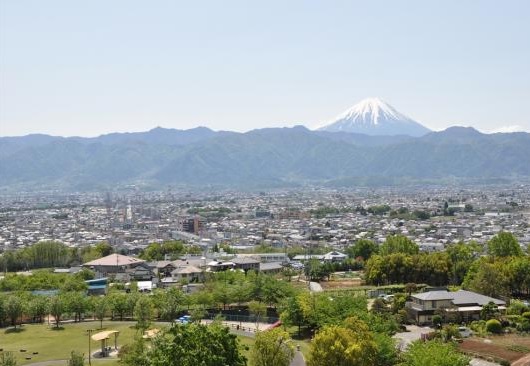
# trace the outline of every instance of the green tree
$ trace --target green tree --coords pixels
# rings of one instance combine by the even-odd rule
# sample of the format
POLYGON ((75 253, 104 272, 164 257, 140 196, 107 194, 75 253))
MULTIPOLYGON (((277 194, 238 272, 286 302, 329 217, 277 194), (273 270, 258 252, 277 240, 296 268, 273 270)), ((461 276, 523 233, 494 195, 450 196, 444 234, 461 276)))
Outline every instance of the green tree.
POLYGON ((125 345, 120 348, 119 354, 120 362, 128 366, 151 366, 150 360, 148 354, 148 346, 142 336, 138 335, 134 342, 125 345))
POLYGON ((146 352, 151 365, 164 366, 172 366, 178 360, 179 366, 218 366, 222 365, 241 366, 245 366, 247 362, 246 358, 241 354, 239 344, 236 335, 231 334, 228 328, 215 324, 208 326, 196 323, 184 325, 175 324, 162 336, 156 337, 153 341, 153 347, 146 352))
POLYGON ((70 357, 67 361, 67 366, 83 366, 84 364, 84 355, 77 351, 71 351, 70 357))
POLYGON ((191 321, 195 323, 200 323, 201 320, 205 317, 207 313, 205 309, 200 308, 196 308, 190 311, 190 313, 191 321))
POLYGON ((498 314, 498 306, 493 302, 491 301, 486 304, 482 306, 482 308, 480 312, 480 316, 482 320, 489 320, 495 318, 498 314))
POLYGON ((69 276, 61 283, 60 288, 63 293, 74 292, 84 292, 87 290, 88 286, 85 282, 81 277, 73 276, 69 276))
POLYGON ((491 239, 490 240, 487 245, 489 255, 496 257, 520 256, 524 255, 523 254, 522 250, 517 240, 513 234, 506 232, 500 232, 491 239))
POLYGON ((367 283, 377 285, 382 285, 388 283, 387 267, 387 263, 383 257, 379 255, 374 255, 365 263, 365 278, 367 283))
POLYGON ((461 242, 459 243, 450 245, 446 248, 446 252, 449 257, 450 263, 450 279, 453 285, 460 285, 463 281, 466 274, 476 258, 482 250, 476 243, 470 243, 466 244, 461 242))
POLYGON ((250 301, 248 305, 248 309, 250 313, 254 316, 257 327, 263 318, 266 316, 267 308, 265 304, 257 301, 250 301))
POLYGON ((46 297, 42 296, 35 296, 28 302, 28 314, 32 317, 34 321, 38 321, 39 323, 43 323, 44 318, 48 311, 48 301, 46 297))
POLYGON ((513 296, 522 296, 527 297, 530 293, 530 257, 526 256, 521 257, 514 257, 509 259, 505 266, 505 271, 508 285, 513 296))
POLYGON ((63 295, 65 302, 65 311, 71 314, 74 314, 74 321, 77 322, 82 320, 83 314, 87 311, 88 307, 88 302, 87 298, 85 294, 80 292, 68 292, 63 295))
POLYGON ((100 329, 104 328, 103 327, 102 324, 103 320, 106 315, 109 308, 109 303, 106 296, 101 296, 99 297, 93 297, 92 300, 92 308, 95 318, 99 320, 100 322, 100 329))
POLYGON ((172 287, 166 291, 162 291, 156 292, 154 297, 155 301, 156 309, 158 309, 160 318, 161 318, 167 321, 172 321, 177 318, 183 309, 183 307, 186 303, 186 299, 185 296, 181 290, 175 287, 172 287))
POLYGON ((294 325, 298 327, 298 336, 301 337, 301 326, 305 324, 306 319, 305 319, 303 310, 299 300, 299 296, 294 296, 285 300, 282 306, 282 311, 280 315, 282 322, 288 326, 294 325))
POLYGON ((153 307, 151 301, 148 296, 143 295, 139 297, 134 308, 134 315, 137 321, 137 328, 143 331, 148 328, 152 318, 153 314, 153 307))
POLYGON ((509 284, 502 266, 502 262, 492 262, 487 258, 481 258, 473 263, 465 277, 463 284, 464 288, 473 290, 484 295, 496 298, 500 296, 507 295, 509 291, 509 284))
POLYGON ((50 314, 54 317, 56 326, 56 328, 58 328, 60 324, 61 319, 66 309, 66 307, 64 299, 60 296, 54 296, 50 298, 49 306, 49 310, 50 314))
POLYGON ((121 321, 127 312, 128 308, 128 298, 127 294, 118 292, 114 292, 110 294, 108 299, 112 313, 113 318, 118 316, 121 321))
POLYGON ((223 309, 225 309, 227 304, 231 303, 233 300, 233 294, 232 288, 231 286, 221 282, 217 282, 214 287, 213 292, 213 297, 216 302, 222 304, 223 309))
POLYGON ((166 241, 163 243, 155 243, 149 244, 147 248, 140 254, 140 258, 150 261, 159 260, 163 260, 167 254, 172 260, 183 254, 185 250, 183 243, 179 241, 166 241))
POLYGON ((375 365, 380 366, 393 366, 397 364, 398 358, 398 353, 395 340, 389 335, 384 333, 373 333, 374 339, 377 349, 375 363, 375 365))
POLYGON ((345 321, 345 327, 333 325, 325 327, 317 332, 311 344, 308 366, 332 365, 343 366, 369 366, 376 365, 377 353, 377 347, 372 334, 365 323, 355 318, 350 318, 345 321))
POLYGON ((507 315, 521 315, 524 313, 529 311, 530 309, 529 307, 525 305, 522 301, 513 299, 514 300, 511 300, 506 312, 507 315))
POLYGON ((1 328, 4 324, 7 318, 6 302, 7 300, 6 296, 0 293, 0 326, 1 328))
POLYGON ((287 283, 283 281, 279 281, 271 276, 267 276, 264 281, 262 290, 263 296, 263 301, 272 307, 276 307, 282 300, 292 295, 293 291, 292 287, 287 283))
POLYGON ((369 259, 372 255, 378 253, 379 248, 373 241, 366 239, 361 239, 355 242, 353 246, 348 247, 346 251, 350 258, 356 258, 361 257, 365 261, 369 259))
POLYGON ((97 244, 96 245, 94 249, 97 254, 97 255, 99 258, 107 256, 113 253, 114 251, 112 247, 109 243, 105 242, 101 242, 97 244))
POLYGON ((382 245, 380 249, 380 255, 384 256, 395 253, 399 253, 406 254, 410 255, 419 253, 419 248, 417 244, 416 244, 406 237, 402 235, 392 235, 387 237, 385 241, 382 245))
POLYGON ((452 343, 445 343, 438 341, 429 341, 425 342, 421 341, 416 341, 411 344, 403 355, 403 363, 400 365, 407 366, 469 366, 470 358, 461 354, 452 343))
POLYGON ((13 326, 16 328, 18 319, 22 316, 24 310, 22 300, 18 296, 14 295, 10 295, 5 303, 5 311, 13 326))
POLYGON ((250 357, 251 365, 256 366, 289 366, 294 356, 294 347, 290 342, 291 340, 288 333, 278 328, 272 330, 256 333, 255 342, 252 348, 250 357))

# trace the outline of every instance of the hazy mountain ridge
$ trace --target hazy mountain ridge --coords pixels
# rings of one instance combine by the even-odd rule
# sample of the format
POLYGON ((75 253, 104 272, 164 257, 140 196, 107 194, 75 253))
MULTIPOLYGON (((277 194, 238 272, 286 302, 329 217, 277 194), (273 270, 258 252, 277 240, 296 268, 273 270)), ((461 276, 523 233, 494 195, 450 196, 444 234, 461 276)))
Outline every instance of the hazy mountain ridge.
POLYGON ((83 144, 101 144, 108 145, 128 143, 141 143, 167 145, 178 145, 183 146, 191 144, 218 136, 234 134, 234 132, 222 131, 214 131, 206 127, 198 127, 186 130, 172 129, 157 127, 148 131, 142 132, 108 133, 95 137, 64 137, 41 134, 33 134, 24 136, 8 137, 0 137, 0 156, 2 156, 19 151, 23 148, 43 146, 52 142, 75 142, 83 144))
MULTIPOLYGON (((139 133, 132 139, 116 135, 102 142, 96 138, 90 141, 73 138, 47 138, 39 135, 39 143, 33 144, 34 135, 10 140, 11 146, 0 155, 0 186, 53 186, 81 189, 144 182, 156 186, 172 184, 235 186, 252 185, 271 186, 339 181, 362 177, 391 182, 392 178, 429 179, 448 177, 475 178, 507 178, 530 177, 530 133, 483 134, 471 128, 453 127, 441 132, 433 132, 418 138, 403 136, 391 137, 314 131, 298 126, 293 128, 272 128, 255 130, 245 133, 208 132, 193 142, 176 135, 175 142, 167 137, 160 139, 149 139, 139 133)), ((1 147, 5 138, 0 138, 1 147)), ((152 136, 152 130, 145 133, 152 136)))

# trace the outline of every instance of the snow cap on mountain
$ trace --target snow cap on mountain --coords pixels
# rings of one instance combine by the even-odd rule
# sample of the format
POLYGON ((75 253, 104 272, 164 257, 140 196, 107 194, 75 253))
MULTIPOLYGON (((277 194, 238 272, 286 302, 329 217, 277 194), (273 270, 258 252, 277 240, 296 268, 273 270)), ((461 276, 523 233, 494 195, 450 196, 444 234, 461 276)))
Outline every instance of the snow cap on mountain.
POLYGON ((384 101, 378 98, 368 98, 363 100, 341 114, 333 121, 319 130, 334 132, 345 132, 362 133, 370 135, 400 135, 421 136, 431 131, 430 130, 408 117, 400 113, 393 107, 384 101))

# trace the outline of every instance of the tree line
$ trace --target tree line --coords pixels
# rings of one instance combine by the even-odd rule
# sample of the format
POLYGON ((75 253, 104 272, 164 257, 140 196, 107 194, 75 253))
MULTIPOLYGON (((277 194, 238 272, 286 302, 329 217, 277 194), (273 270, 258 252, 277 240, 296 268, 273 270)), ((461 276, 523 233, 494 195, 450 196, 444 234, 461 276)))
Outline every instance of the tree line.
POLYGON ((74 247, 70 247, 60 242, 52 241, 43 241, 21 249, 5 251, 0 257, 0 270, 6 272, 10 272, 43 268, 66 267, 77 265, 111 254, 114 249, 106 242, 99 243, 93 246, 88 246, 80 248, 74 247))
POLYGON ((361 240, 348 250, 350 254, 362 256, 365 260, 365 279, 368 284, 379 285, 384 285, 406 283, 423 283, 435 286, 443 286, 452 285, 461 286, 491 296, 505 296, 526 297, 530 296, 530 257, 524 254, 519 243, 511 233, 501 232, 495 236, 483 246, 475 242, 467 243, 458 243, 449 245, 444 252, 426 253, 420 253, 417 245, 409 239, 401 235, 389 236, 380 247, 368 240, 361 240))

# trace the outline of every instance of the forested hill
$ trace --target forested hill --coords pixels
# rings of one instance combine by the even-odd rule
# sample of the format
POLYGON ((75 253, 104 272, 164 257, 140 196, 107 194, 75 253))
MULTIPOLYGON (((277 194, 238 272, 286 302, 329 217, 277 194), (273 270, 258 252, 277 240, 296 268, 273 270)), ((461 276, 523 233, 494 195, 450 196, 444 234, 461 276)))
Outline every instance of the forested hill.
POLYGON ((135 184, 146 187, 159 187, 173 184, 180 185, 242 187, 270 187, 309 184, 352 184, 368 177, 371 182, 388 182, 398 180, 427 180, 444 182, 450 179, 479 179, 486 180, 530 178, 530 133, 483 134, 471 128, 453 127, 441 132, 433 132, 421 137, 395 136, 368 136, 354 133, 313 131, 298 126, 291 128, 275 128, 254 130, 246 133, 216 132, 203 127, 191 130, 156 129, 143 133, 103 135, 97 138, 65 138, 40 135, 0 138, 0 188, 7 189, 57 188, 79 190, 103 189, 122 184, 135 184))

